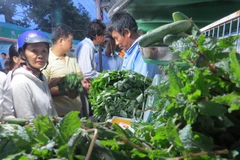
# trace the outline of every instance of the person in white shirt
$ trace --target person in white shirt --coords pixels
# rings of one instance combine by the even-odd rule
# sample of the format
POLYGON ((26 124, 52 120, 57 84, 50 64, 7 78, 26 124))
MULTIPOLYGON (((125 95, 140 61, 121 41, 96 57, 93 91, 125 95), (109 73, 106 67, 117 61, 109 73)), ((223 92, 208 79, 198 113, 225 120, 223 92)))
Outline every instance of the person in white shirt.
POLYGON ((23 33, 19 36, 18 41, 18 52, 20 53, 21 57, 24 61, 24 63, 21 63, 21 67, 18 68, 13 72, 12 77, 11 85, 13 98, 13 102, 16 115, 17 118, 25 118, 31 120, 40 115, 58 116, 55 108, 53 102, 46 78, 41 71, 47 66, 49 53, 50 44, 47 38, 42 32, 34 30, 30 30, 23 33))
POLYGON ((95 58, 94 60, 94 55, 96 51, 95 46, 99 45, 103 42, 105 34, 106 26, 99 20, 95 20, 90 23, 90 24, 87 31, 87 37, 78 44, 74 52, 75 57, 76 55, 77 61, 79 66, 81 71, 82 71, 83 75, 90 79, 92 79, 98 76, 99 72, 97 72, 96 67, 95 58))
POLYGON ((0 120, 1 122, 1 118, 3 114, 3 108, 1 104, 2 104, 3 98, 2 90, 4 81, 6 80, 6 74, 4 72, 0 71, 0 120))
MULTIPOLYGON (((12 76, 12 72, 19 66, 21 59, 20 61, 19 53, 18 53, 16 44, 12 44, 9 48, 9 52, 8 53, 9 57, 5 63, 5 69, 7 73, 6 81, 4 82, 3 87, 3 100, 0 104, 2 106, 3 110, 2 120, 5 118, 14 118, 15 116, 13 105, 12 96, 11 84, 12 76)), ((1 117, 0 119, 1 121, 1 117)))
MULTIPOLYGON (((102 67, 103 71, 106 70, 111 70, 109 71, 117 70, 121 70, 122 65, 123 61, 123 59, 115 53, 116 43, 115 45, 115 41, 109 34, 105 39, 103 43, 103 45, 105 48, 102 52, 102 67)), ((100 53, 95 53, 95 59, 97 67, 97 71, 99 72, 100 71, 99 54, 100 53)))
MULTIPOLYGON (((49 60, 49 64, 43 72, 49 83, 49 86, 58 115, 62 117, 72 111, 81 111, 84 107, 88 108, 88 104, 85 103, 85 99, 81 99, 81 96, 75 91, 67 91, 64 93, 60 92, 56 82, 54 86, 52 82, 56 80, 59 80, 67 75, 71 73, 75 73, 80 76, 82 76, 82 73, 77 63, 76 57, 70 53, 69 53, 72 47, 72 41, 74 36, 74 32, 72 28, 64 24, 60 24, 53 29, 51 38, 52 40, 52 46, 50 49, 49 60)), ((87 78, 84 77, 81 83, 85 90, 89 90, 90 84, 87 78)))

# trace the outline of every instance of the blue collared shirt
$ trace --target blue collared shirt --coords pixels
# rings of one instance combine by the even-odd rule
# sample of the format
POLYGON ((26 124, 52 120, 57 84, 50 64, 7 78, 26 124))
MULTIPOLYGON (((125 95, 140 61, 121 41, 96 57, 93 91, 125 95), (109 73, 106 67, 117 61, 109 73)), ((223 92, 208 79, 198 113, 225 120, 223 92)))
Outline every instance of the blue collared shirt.
POLYGON ((129 49, 125 51, 124 59, 123 61, 122 70, 128 69, 149 77, 152 78, 156 75, 154 74, 158 74, 159 72, 158 66, 154 64, 145 63, 143 59, 142 55, 139 48, 140 47, 138 41, 141 38, 139 37, 132 45, 129 49))
POLYGON ((94 57, 95 52, 96 52, 94 44, 91 39, 87 38, 86 38, 80 42, 77 46, 74 52, 75 57, 76 56, 79 67, 84 76, 90 79, 96 78, 98 76, 99 72, 97 72, 96 67, 96 63, 94 57))
MULTIPOLYGON (((114 55, 109 56, 111 57, 107 57, 104 50, 102 53, 102 67, 103 71, 106 70, 112 70, 110 71, 116 70, 120 70, 122 66, 123 59, 119 56, 114 54, 114 55)), ((97 67, 97 71, 100 71, 99 55, 99 54, 100 53, 95 53, 95 60, 97 67)))

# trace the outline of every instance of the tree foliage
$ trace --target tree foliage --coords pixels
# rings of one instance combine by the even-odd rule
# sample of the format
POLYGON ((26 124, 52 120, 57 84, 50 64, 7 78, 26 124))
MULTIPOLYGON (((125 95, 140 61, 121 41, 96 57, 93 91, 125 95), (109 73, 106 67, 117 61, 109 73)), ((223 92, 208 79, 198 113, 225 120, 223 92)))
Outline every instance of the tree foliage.
POLYGON ((42 1, 24 0, 0 0, 0 16, 1 14, 5 15, 5 22, 19 25, 25 27, 30 27, 32 22, 38 26, 34 29, 39 29, 43 31, 51 33, 53 27, 59 24, 65 24, 73 28, 74 32, 74 39, 82 40, 85 36, 85 31, 86 27, 90 22, 90 17, 88 13, 82 5, 78 3, 78 6, 75 6, 72 0, 46 0, 42 1), (23 17, 21 18, 18 17, 14 19, 16 15, 23 17), (17 9, 20 7, 22 9, 17 9))
POLYGON ((26 0, 1 0, 0 3, 0 15, 4 15, 5 17, 5 22, 14 24, 19 25, 25 27, 30 27, 29 20, 25 11, 25 3, 28 1, 26 0), (20 11, 17 10, 17 6, 23 9, 20 11), (18 16, 17 18, 15 17, 18 16))
POLYGON ((35 23, 38 25, 37 28, 47 32, 51 32, 51 29, 55 26, 63 23, 71 27, 72 27, 75 32, 74 37, 76 39, 82 39, 85 37, 85 33, 86 25, 90 22, 90 18, 87 11, 85 10, 83 6, 79 5, 78 7, 74 6, 74 3, 70 0, 46 0, 44 1, 28 1, 27 3, 29 11, 28 15, 33 21, 35 23))

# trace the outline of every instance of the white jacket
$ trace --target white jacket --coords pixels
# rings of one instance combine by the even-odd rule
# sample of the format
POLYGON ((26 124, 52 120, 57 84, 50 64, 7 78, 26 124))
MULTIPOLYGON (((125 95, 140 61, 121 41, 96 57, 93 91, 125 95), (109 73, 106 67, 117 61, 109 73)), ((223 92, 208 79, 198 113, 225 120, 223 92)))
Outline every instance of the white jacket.
POLYGON ((2 117, 3 112, 3 108, 2 104, 3 100, 3 92, 2 94, 3 86, 4 81, 5 83, 6 78, 6 74, 0 71, 0 122, 2 117))
POLYGON ((2 94, 3 96, 3 100, 1 105, 3 109, 2 118, 2 119, 0 117, 0 121, 2 120, 7 117, 9 118, 13 118, 15 117, 14 115, 14 111, 12 97, 11 83, 12 75, 12 71, 9 71, 6 78, 5 82, 3 84, 2 94))
POLYGON ((13 102, 16 115, 16 117, 21 118, 26 118, 31 120, 32 119, 39 115, 42 115, 57 116, 57 115, 52 99, 48 85, 48 83, 44 75, 43 76, 43 81, 38 78, 29 71, 23 68, 19 68, 13 72, 13 77, 11 83, 12 92, 13 98, 13 102))

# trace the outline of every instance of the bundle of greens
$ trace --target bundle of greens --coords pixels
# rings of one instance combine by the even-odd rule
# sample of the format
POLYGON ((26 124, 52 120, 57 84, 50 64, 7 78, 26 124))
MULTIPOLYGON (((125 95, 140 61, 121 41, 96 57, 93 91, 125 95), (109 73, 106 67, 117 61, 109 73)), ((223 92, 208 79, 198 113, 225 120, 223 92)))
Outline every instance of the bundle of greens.
POLYGON ((141 108, 144 101, 144 92, 147 87, 151 84, 151 79, 150 79, 130 70, 123 70, 121 71, 113 71, 111 72, 107 71, 100 74, 97 78, 92 81, 91 85, 91 89, 89 94, 90 96, 90 101, 92 105, 94 112, 95 117, 101 121, 105 121, 106 119, 110 119, 114 116, 119 116, 127 118, 136 118, 140 116, 140 112, 136 111, 141 108))
POLYGON ((81 82, 83 80, 83 76, 77 75, 77 73, 71 73, 69 74, 68 74, 64 77, 62 79, 58 84, 58 86, 60 93, 64 94, 65 93, 70 91, 74 91, 78 92, 76 94, 82 93, 83 89, 81 82))

